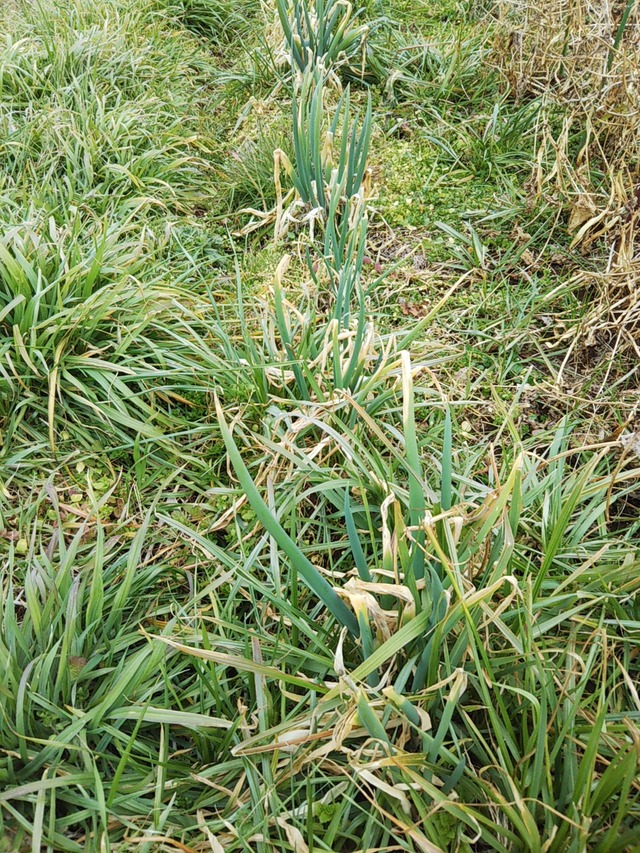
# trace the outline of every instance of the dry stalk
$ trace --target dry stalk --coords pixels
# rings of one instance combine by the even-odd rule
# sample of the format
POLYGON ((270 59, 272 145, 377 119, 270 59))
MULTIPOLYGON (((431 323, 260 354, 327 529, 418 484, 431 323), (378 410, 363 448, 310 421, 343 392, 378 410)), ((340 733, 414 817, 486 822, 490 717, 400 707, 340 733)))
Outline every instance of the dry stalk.
POLYGON ((582 347, 605 343, 612 356, 623 351, 638 355, 638 334, 640 327, 640 206, 640 0, 495 0, 498 19, 497 36, 493 57, 517 98, 543 97, 553 110, 563 116, 559 126, 548 123, 541 136, 533 185, 536 194, 569 207, 568 229, 573 238, 572 245, 583 253, 605 255, 602 272, 584 274, 585 296, 593 305, 581 326, 582 347))

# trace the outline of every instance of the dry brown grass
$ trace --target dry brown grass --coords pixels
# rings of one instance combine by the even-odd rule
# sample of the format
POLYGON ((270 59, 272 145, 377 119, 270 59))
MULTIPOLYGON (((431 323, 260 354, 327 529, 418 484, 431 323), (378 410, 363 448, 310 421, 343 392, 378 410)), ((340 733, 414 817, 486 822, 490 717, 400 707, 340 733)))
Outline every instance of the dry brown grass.
MULTIPOLYGON (((565 117, 561 131, 548 129, 543 138, 537 180, 539 192, 551 186, 573 199, 574 205, 570 225, 577 237, 576 243, 587 237, 592 242, 592 230, 611 232, 614 226, 607 218, 617 208, 617 230, 621 231, 636 219, 640 200, 640 3, 636 0, 498 0, 500 24, 495 56, 517 98, 541 96, 564 109, 565 117), (594 171, 604 172, 606 178, 599 187, 593 184, 594 171), (579 150, 575 150, 575 140, 580 133, 582 138, 579 150)), ((618 248, 628 260, 632 248, 628 238, 618 248)))
POLYGON ((596 276, 585 274, 584 281, 594 300, 588 323, 583 326, 585 344, 605 335, 616 347, 637 352, 640 292, 640 36, 640 0, 497 0, 499 23, 494 57, 517 98, 543 97, 562 118, 548 123, 542 132, 532 187, 537 196, 568 205, 569 212, 568 229, 573 238, 572 245, 583 253, 602 257, 602 268, 596 276))

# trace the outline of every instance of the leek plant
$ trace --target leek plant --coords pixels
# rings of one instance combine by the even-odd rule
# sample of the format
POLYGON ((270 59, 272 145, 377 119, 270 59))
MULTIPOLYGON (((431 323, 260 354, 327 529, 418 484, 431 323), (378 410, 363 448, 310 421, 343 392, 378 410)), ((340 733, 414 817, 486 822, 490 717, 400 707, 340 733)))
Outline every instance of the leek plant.
POLYGON ((328 209, 335 188, 339 188, 340 194, 350 198, 359 192, 364 182, 372 128, 371 100, 369 96, 365 114, 361 121, 360 113, 352 118, 350 93, 348 87, 340 98, 330 121, 325 121, 325 77, 321 70, 316 69, 303 75, 299 90, 293 95, 293 134, 295 165, 291 170, 291 178, 303 202, 315 208, 328 209))
POLYGON ((276 169, 276 184, 279 190, 279 170, 282 165, 293 186, 295 196, 286 209, 280 190, 276 210, 275 234, 277 239, 286 232, 292 223, 308 223, 312 242, 318 229, 329 236, 335 266, 339 266, 352 230, 360 216, 357 211, 370 193, 370 177, 367 167, 372 128, 371 99, 369 95, 365 112, 352 115, 350 92, 348 86, 341 96, 331 116, 326 116, 325 98, 327 92, 325 75, 320 69, 305 72, 293 96, 293 163, 282 150, 275 151, 276 169))
POLYGON ((352 3, 347 0, 276 0, 278 14, 283 30, 292 68, 299 74, 320 67, 332 72, 337 72, 348 79, 371 82, 385 79, 386 70, 378 49, 371 42, 371 34, 377 29, 377 25, 362 21, 363 9, 355 11, 352 3))
MULTIPOLYGON (((301 272, 306 278, 307 297, 297 306, 288 295, 284 280, 292 258, 286 254, 277 268, 273 284, 273 298, 265 303, 259 320, 260 332, 258 336, 244 322, 241 341, 232 340, 222 325, 215 326, 215 335, 225 359, 231 360, 241 372, 248 367, 254 383, 254 392, 260 403, 267 403, 273 395, 283 396, 291 402, 328 402, 340 391, 366 396, 378 376, 389 369, 382 342, 376 335, 366 309, 367 289, 363 280, 363 271, 368 221, 364 205, 359 205, 354 211, 343 250, 334 221, 330 221, 322 245, 307 248, 306 263, 301 272), (317 304, 322 293, 328 302, 328 310, 320 310, 317 304)), ((244 318, 246 310, 241 273, 237 270, 237 295, 240 317, 244 318)))

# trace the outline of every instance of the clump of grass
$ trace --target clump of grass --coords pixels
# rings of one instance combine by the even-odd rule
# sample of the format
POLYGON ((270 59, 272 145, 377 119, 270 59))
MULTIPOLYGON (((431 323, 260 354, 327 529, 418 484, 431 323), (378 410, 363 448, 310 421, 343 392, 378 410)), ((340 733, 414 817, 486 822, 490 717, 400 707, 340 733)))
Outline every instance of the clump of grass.
MULTIPOLYGON (((605 737, 604 720, 616 721, 626 678, 610 661, 603 645, 592 646, 592 627, 571 627, 580 612, 602 620, 620 607, 629 617, 639 551, 631 539, 603 536, 607 500, 620 501, 637 486, 637 472, 621 473, 606 450, 579 463, 581 449, 568 447, 570 433, 564 425, 552 439, 545 459, 526 452, 485 479, 472 472, 482 459, 457 453, 451 415, 423 440, 432 453, 425 458, 416 442, 414 368, 406 355, 401 358, 401 399, 382 390, 393 375, 378 383, 364 406, 347 396, 330 406, 273 407, 274 431, 244 437, 239 445, 223 424, 223 433, 241 488, 274 541, 270 558, 255 561, 254 572, 279 581, 274 591, 314 616, 316 595, 349 634, 337 651, 333 669, 341 683, 308 708, 253 735, 237 752, 248 757, 295 751, 297 772, 314 769, 320 757, 336 764, 383 818, 381 827, 367 830, 379 844, 390 813, 395 826, 441 848, 471 836, 495 850, 528 844, 533 830, 541 845, 559 835, 562 844, 575 842, 589 824, 589 837, 604 850, 618 833, 632 840, 639 801, 630 794, 638 765, 633 729, 625 726, 605 737), (240 446, 265 447, 260 478, 271 494, 262 496, 242 460, 240 446), (560 756, 574 767, 576 785, 564 787, 552 770, 560 756), (603 689, 587 698, 588 680, 596 669, 604 678, 603 689), (425 820, 430 808, 450 815, 440 823, 425 820), (522 794, 526 806, 509 808, 514 789, 522 794), (294 591, 299 579, 311 586, 312 598, 294 591), (566 636, 571 655, 557 649, 558 636, 566 636), (353 612, 352 617, 336 602, 336 591, 353 612), (532 725, 512 725, 524 712, 532 725), (315 733, 324 732, 325 745, 317 747, 315 733), (579 673, 572 662, 574 653, 580 658, 579 673)), ((194 636, 184 652, 204 660, 210 656, 194 636)), ((358 805, 345 802, 341 819, 358 821, 358 805)), ((622 655, 633 643, 633 629, 619 642, 622 655)))
POLYGON ((481 103, 494 94, 496 87, 496 72, 486 63, 490 48, 486 31, 465 33, 438 33, 438 39, 426 42, 401 32, 395 34, 397 44, 394 55, 394 67, 385 84, 386 93, 399 102, 420 103, 426 98, 435 103, 455 104, 481 103))
MULTIPOLYGON (((154 556, 158 541, 151 548, 147 541, 152 515, 130 518, 125 507, 117 523, 101 523, 100 514, 115 486, 98 498, 88 482, 90 512, 79 520, 66 508, 51 481, 31 506, 23 506, 20 538, 4 557, 0 578, 4 600, 0 617, 0 659, 3 674, 0 695, 0 736, 3 748, 0 769, 2 784, 0 827, 11 831, 19 844, 26 838, 34 851, 42 845, 66 851, 83 849, 79 837, 88 832, 108 846, 107 831, 115 814, 119 833, 136 814, 152 812, 162 799, 167 776, 154 780, 153 769, 165 751, 180 744, 188 751, 197 748, 195 730, 214 732, 224 742, 232 721, 199 703, 195 709, 189 696, 199 677, 162 646, 150 644, 139 632, 141 619, 167 617, 184 576, 165 558, 154 556), (165 697, 169 688, 173 695, 170 708, 165 697)), ((158 832, 163 822, 158 813, 150 822, 158 832)))
POLYGON ((88 420, 100 434, 111 428, 119 441, 133 442, 136 434, 155 441, 170 424, 165 403, 185 397, 163 383, 180 382, 156 349, 145 349, 155 333, 140 343, 172 300, 189 299, 177 287, 172 294, 163 281, 162 266, 168 254, 174 255, 173 276, 184 277, 185 264, 193 269, 196 262, 172 226, 178 216, 192 216, 192 228, 214 195, 213 172, 201 157, 208 143, 201 137, 194 110, 203 61, 193 62, 193 45, 169 32, 158 11, 141 4, 114 4, 111 12, 100 2, 86 2, 67 9, 30 7, 15 19, 15 29, 2 47, 3 76, 0 91, 0 121, 7 130, 0 143, 0 219, 5 229, 0 251, 0 401, 3 433, 16 439, 29 420, 45 419, 52 447, 60 433, 72 425, 78 436, 88 420), (142 279, 152 283, 146 293, 141 289, 142 279), (150 388, 156 381, 160 397, 150 388))
POLYGON ((274 151, 282 151, 287 159, 292 160, 294 157, 290 121, 283 121, 279 118, 260 119, 250 129, 246 136, 233 146, 228 161, 225 165, 224 181, 228 190, 229 205, 232 210, 245 209, 251 207, 269 211, 277 202, 277 192, 274 180, 274 151))
POLYGON ((186 26, 203 35, 212 42, 222 46, 226 46, 244 37, 251 29, 251 16, 259 5, 246 0, 239 2, 235 0, 181 0, 180 5, 176 11, 179 18, 186 26))

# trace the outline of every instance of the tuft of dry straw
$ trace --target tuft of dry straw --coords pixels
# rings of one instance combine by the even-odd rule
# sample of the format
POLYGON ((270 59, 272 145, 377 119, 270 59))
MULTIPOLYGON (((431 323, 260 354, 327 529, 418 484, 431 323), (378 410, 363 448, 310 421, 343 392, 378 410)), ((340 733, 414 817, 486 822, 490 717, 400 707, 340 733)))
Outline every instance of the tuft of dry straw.
POLYGON ((610 234, 610 244, 621 243, 617 248, 624 261, 632 259, 639 246, 631 247, 628 233, 623 239, 620 233, 632 231, 640 206, 640 0, 497 0, 498 17, 497 38, 493 56, 517 98, 541 96, 564 111, 564 121, 560 132, 548 128, 540 146, 545 154, 538 161, 546 167, 547 175, 538 176, 538 184, 551 185, 565 195, 575 206, 572 224, 582 239, 593 242, 593 232, 610 234), (594 169, 607 177, 597 187, 592 184, 594 169), (569 147, 570 140, 582 136, 582 147, 577 152, 569 147))
POLYGON ((561 117, 560 129, 549 122, 542 132, 533 184, 538 197, 553 197, 569 208, 568 229, 573 238, 572 246, 589 255, 595 251, 605 259, 598 275, 584 274, 585 293, 592 307, 582 325, 583 343, 591 347, 596 339, 617 351, 626 350, 638 354, 640 287, 640 0, 496 0, 497 35, 493 56, 516 98, 543 97, 561 117))

